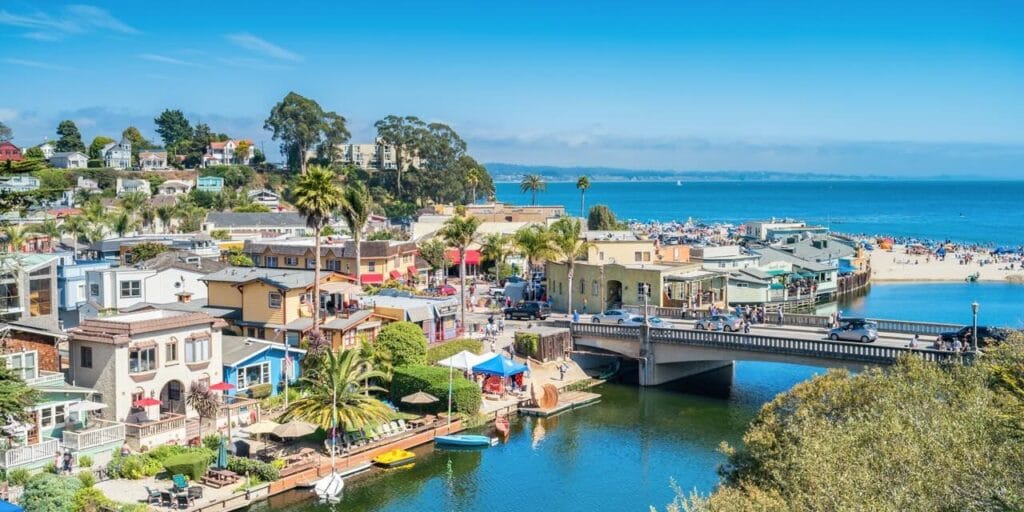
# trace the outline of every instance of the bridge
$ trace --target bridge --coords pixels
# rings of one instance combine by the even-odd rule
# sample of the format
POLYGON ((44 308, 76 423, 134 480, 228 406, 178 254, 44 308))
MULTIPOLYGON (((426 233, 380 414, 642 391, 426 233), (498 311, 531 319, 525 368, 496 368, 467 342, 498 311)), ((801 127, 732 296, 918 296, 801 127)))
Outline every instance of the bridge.
MULTIPOLYGON (((909 338, 891 331, 874 343, 861 343, 826 340, 818 327, 757 326, 751 334, 698 330, 681 323, 671 328, 660 328, 589 323, 557 322, 571 329, 575 347, 594 349, 640 360, 640 385, 658 385, 682 378, 729 366, 736 360, 775 362, 859 370, 869 366, 891 365, 899 358, 909 356, 940 363, 974 357, 972 353, 963 354, 920 347, 912 348, 906 346, 909 338)), ((914 322, 913 331, 928 335, 957 327, 943 324, 926 325, 914 322)))

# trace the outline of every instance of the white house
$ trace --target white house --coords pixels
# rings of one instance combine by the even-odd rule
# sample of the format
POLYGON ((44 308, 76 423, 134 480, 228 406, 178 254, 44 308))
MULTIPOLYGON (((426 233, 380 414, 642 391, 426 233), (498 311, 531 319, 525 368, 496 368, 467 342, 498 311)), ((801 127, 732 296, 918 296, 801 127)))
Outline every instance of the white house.
POLYGON ((150 185, 149 181, 141 179, 129 179, 117 178, 115 183, 116 185, 116 195, 120 197, 126 194, 135 192, 142 193, 148 196, 151 195, 150 185))
POLYGON ((703 268, 707 270, 721 270, 728 271, 758 266, 761 256, 747 252, 739 245, 690 247, 690 260, 701 263, 703 268))
POLYGON ((226 267, 226 263, 179 251, 168 251, 137 265, 93 270, 86 272, 86 285, 89 302, 101 311, 122 310, 141 303, 162 304, 177 302, 186 302, 207 297, 207 286, 198 279, 226 267))
POLYGON ((174 196, 186 194, 193 188, 193 184, 191 181, 179 180, 168 180, 158 185, 158 193, 161 195, 174 196))
POLYGON ((96 193, 100 192, 100 188, 97 181, 93 180, 80 176, 79 176, 76 183, 76 188, 87 191, 91 193, 96 193))
POLYGON ((206 152, 203 156, 203 166, 230 164, 235 164, 248 165, 255 156, 255 147, 251 139, 238 139, 219 142, 211 142, 207 148, 206 152), (241 142, 245 142, 248 148, 243 156, 236 153, 237 148, 241 142))
POLYGON ((131 154, 131 142, 123 137, 119 143, 110 143, 104 146, 101 152, 105 167, 124 170, 131 168, 132 163, 131 154))
POLYGON ((280 196, 276 193, 267 189, 257 189, 249 192, 248 197, 252 203, 263 205, 273 209, 278 207, 280 204, 280 196))
POLYGON ((49 142, 45 142, 37 147, 42 151, 44 158, 48 160, 54 156, 55 152, 55 146, 49 142))
POLYGON ((0 192, 13 192, 20 193, 38 190, 40 186, 40 180, 36 177, 25 175, 16 175, 14 176, 8 176, 0 177, 0 192))
POLYGON ((152 151, 146 150, 144 151, 140 151, 138 156, 139 166, 142 170, 162 170, 168 168, 167 151, 152 151))
POLYGON ((52 167, 65 169, 74 169, 87 168, 88 164, 88 156, 83 153, 75 151, 76 152, 59 152, 53 153, 49 160, 52 167))

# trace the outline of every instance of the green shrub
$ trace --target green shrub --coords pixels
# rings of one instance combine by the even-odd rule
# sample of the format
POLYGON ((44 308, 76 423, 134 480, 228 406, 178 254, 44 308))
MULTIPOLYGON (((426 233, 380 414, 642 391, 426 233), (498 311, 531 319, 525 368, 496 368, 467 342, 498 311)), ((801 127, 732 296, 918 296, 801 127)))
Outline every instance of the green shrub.
POLYGON ((87 455, 83 455, 79 457, 79 466, 84 468, 88 468, 92 466, 94 461, 91 456, 87 455))
POLYGON ((90 486, 79 489, 74 495, 71 510, 73 512, 96 512, 108 508, 113 508, 116 506, 115 502, 107 497, 98 489, 90 486))
POLYGON ((163 466, 170 475, 183 474, 195 482, 205 475, 209 465, 209 461, 204 454, 196 452, 197 453, 185 453, 172 456, 164 461, 163 466))
POLYGON ((516 353, 521 355, 525 354, 536 359, 539 348, 540 340, 540 335, 535 333, 523 332, 516 332, 515 335, 514 341, 516 353))
POLYGON ((204 448, 217 452, 221 444, 222 439, 220 435, 216 434, 208 434, 203 437, 202 442, 204 448))
POLYGON ((57 467, 55 463, 53 462, 48 462, 43 466, 42 471, 45 473, 57 474, 57 467))
POLYGON ((395 366, 416 365, 426 365, 427 338, 420 326, 410 322, 394 322, 382 328, 375 342, 378 347, 388 351, 391 355, 391 361, 395 366))
POLYGON ((251 475, 258 477, 262 481, 267 482, 271 482, 278 479, 280 475, 279 470, 271 464, 257 460, 234 456, 230 456, 228 460, 228 469, 237 474, 244 476, 247 472, 251 475))
POLYGON ((51 473, 41 473, 31 477, 25 485, 25 488, 20 500, 20 504, 25 510, 35 512, 64 512, 68 510, 68 505, 73 503, 73 499, 77 491, 83 487, 78 478, 57 476, 51 473))
POLYGON ((11 485, 20 486, 24 485, 30 479, 30 473, 27 469, 19 468, 11 470, 8 474, 8 479, 11 485))
POLYGON ((285 464, 284 460, 282 459, 275 459, 270 462, 270 463, 274 468, 280 470, 284 468, 285 464))
POLYGON ((263 384, 259 384, 248 387, 248 392, 253 399, 261 399, 266 398, 270 396, 272 391, 272 386, 268 383, 263 384))
POLYGON ((96 477, 91 471, 85 470, 81 471, 77 474, 77 478, 81 481, 83 487, 92 487, 96 482, 96 477))
MULTIPOLYGON (((423 391, 443 399, 435 403, 422 406, 423 410, 438 412, 447 408, 447 401, 449 369, 429 366, 414 365, 398 367, 394 370, 390 390, 390 398, 392 402, 399 403, 402 397, 419 391, 423 391)), ((460 372, 456 372, 452 385, 453 411, 469 414, 474 414, 478 411, 481 404, 481 393, 477 384, 464 378, 460 372)))
POLYGON ((467 350, 475 354, 480 354, 483 350, 483 345, 480 340, 470 339, 458 339, 430 347, 427 351, 427 363, 432 364, 458 353, 467 350))

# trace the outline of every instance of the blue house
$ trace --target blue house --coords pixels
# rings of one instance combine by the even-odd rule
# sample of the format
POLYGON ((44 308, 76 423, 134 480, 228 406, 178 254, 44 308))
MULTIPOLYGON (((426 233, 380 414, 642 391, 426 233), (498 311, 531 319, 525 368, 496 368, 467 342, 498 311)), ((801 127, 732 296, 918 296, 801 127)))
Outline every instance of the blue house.
POLYGON ((91 270, 103 270, 111 267, 112 262, 104 260, 76 260, 70 252, 66 253, 57 253, 60 259, 57 269, 57 280, 59 315, 65 329, 78 326, 81 319, 80 310, 89 300, 89 292, 86 280, 87 273, 91 270))
MULTIPOLYGON (((276 395, 282 389, 284 384, 286 348, 284 344, 250 337, 223 336, 222 352, 223 380, 236 387, 227 394, 232 395, 237 394, 248 395, 248 390, 253 386, 261 384, 271 384, 271 395, 276 395)), ((300 375, 301 360, 305 354, 305 350, 288 346, 287 354, 291 361, 289 375, 289 383, 294 383, 300 375)))
POLYGON ((197 182, 196 189, 200 191, 216 193, 220 193, 224 187, 224 178, 215 176, 204 176, 198 178, 197 182))

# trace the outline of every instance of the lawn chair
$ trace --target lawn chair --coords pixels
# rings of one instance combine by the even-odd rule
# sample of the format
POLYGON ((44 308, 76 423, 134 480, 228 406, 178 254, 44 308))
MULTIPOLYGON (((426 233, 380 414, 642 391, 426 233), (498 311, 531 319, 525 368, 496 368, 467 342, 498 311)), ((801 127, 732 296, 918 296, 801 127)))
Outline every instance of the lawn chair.
POLYGON ((398 422, 400 429, 404 431, 413 429, 412 428, 412 426, 407 424, 404 419, 399 419, 398 422))
POLYGON ((152 489, 145 485, 145 489, 148 494, 147 500, 147 504, 161 505, 161 491, 154 489, 152 489))
POLYGON ((199 499, 203 498, 203 488, 200 486, 193 486, 189 487, 187 495, 190 502, 194 502, 199 499))
POLYGON ((392 433, 390 426, 388 423, 383 423, 379 425, 379 430, 383 435, 384 438, 389 437, 393 434, 392 433))
POLYGON ((172 476, 173 488, 173 492, 180 492, 188 490, 188 484, 183 474, 177 474, 172 476))
POLYGON ((180 494, 176 496, 176 504, 178 509, 188 509, 190 505, 190 497, 186 494, 180 494))
POLYGON ((403 432, 404 432, 404 428, 400 427, 397 421, 393 421, 390 423, 392 431, 394 435, 397 435, 403 432))

